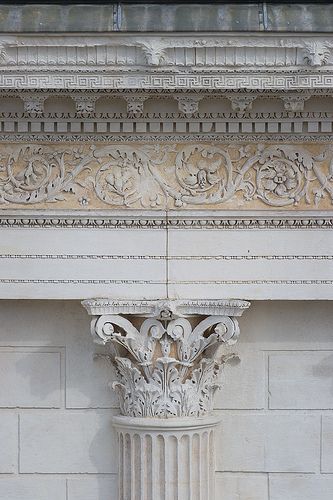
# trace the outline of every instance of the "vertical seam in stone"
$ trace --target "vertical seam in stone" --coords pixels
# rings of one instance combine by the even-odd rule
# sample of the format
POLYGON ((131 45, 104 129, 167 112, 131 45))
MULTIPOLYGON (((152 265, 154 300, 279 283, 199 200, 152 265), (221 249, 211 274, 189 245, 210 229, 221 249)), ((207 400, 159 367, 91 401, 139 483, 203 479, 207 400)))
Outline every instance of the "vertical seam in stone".
POLYGON ((19 475, 20 473, 20 464, 21 446, 21 425, 20 416, 18 413, 17 426, 18 424, 17 431, 18 442, 17 444, 18 448, 17 465, 17 471, 19 475))

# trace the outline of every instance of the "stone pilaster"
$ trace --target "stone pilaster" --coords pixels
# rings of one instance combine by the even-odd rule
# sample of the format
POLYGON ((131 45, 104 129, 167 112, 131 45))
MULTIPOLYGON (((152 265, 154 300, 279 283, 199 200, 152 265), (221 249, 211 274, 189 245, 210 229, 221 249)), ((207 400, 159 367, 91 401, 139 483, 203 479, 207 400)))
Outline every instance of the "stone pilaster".
POLYGON ((220 349, 223 344, 231 345, 237 341, 239 330, 237 318, 249 306, 248 302, 237 300, 225 301, 163 301, 131 302, 96 299, 82 302, 84 306, 92 316, 91 329, 95 342, 110 345, 110 358, 117 370, 118 380, 112 385, 119 397, 121 415, 113 419, 119 438, 119 500, 214 500, 214 428, 219 420, 212 416, 213 397, 218 386, 219 371, 227 357, 220 349))

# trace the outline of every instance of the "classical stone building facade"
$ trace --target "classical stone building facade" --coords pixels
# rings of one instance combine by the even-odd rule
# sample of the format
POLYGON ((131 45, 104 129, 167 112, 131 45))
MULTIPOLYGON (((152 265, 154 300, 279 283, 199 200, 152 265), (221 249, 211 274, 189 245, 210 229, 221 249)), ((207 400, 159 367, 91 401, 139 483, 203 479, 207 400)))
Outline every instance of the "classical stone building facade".
POLYGON ((0 5, 0 374, 0 500, 332 500, 333 491, 333 306, 333 211, 333 67, 332 6, 328 4, 200 4, 127 3, 100 5, 0 5))

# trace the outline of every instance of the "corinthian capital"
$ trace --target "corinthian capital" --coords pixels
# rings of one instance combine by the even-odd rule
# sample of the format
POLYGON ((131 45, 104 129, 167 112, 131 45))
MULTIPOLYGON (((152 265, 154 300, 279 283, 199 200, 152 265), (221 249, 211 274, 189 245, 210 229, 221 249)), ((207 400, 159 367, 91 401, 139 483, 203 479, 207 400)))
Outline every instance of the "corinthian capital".
POLYGON ((221 301, 177 301, 115 302, 102 299, 82 301, 89 314, 94 316, 91 323, 91 332, 96 342, 111 345, 111 359, 117 369, 118 379, 113 385, 118 394, 122 414, 131 417, 195 417, 208 415, 212 409, 214 393, 218 386, 219 370, 225 359, 219 348, 224 344, 233 344, 237 341, 239 330, 237 318, 250 304, 241 300, 221 301))

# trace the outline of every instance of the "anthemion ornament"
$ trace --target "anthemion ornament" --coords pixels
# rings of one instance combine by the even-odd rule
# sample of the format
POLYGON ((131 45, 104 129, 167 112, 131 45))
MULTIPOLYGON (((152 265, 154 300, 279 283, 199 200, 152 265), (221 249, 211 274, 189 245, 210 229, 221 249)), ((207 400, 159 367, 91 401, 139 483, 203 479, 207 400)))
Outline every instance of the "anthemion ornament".
POLYGON ((106 299, 83 300, 83 305, 92 317, 91 332, 96 342, 110 347, 107 355, 116 368, 118 380, 112 384, 118 395, 121 415, 113 418, 119 439, 119 500, 141 499, 168 500, 174 499, 183 500, 214 500, 214 430, 220 419, 213 415, 213 396, 219 385, 219 372, 222 366, 232 354, 223 352, 223 345, 233 345, 239 336, 239 328, 237 319, 250 304, 242 300, 178 301, 174 300, 148 301, 114 301, 106 299))

